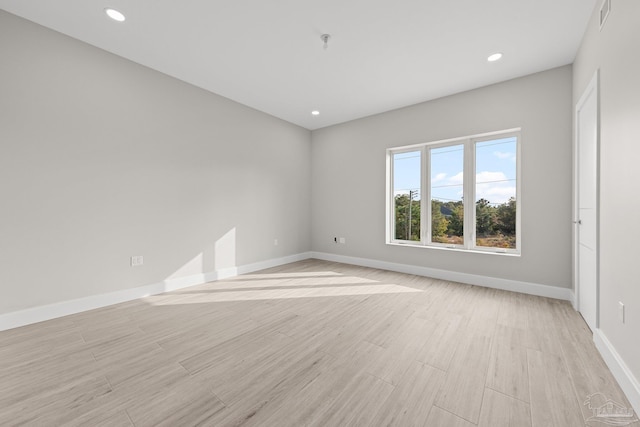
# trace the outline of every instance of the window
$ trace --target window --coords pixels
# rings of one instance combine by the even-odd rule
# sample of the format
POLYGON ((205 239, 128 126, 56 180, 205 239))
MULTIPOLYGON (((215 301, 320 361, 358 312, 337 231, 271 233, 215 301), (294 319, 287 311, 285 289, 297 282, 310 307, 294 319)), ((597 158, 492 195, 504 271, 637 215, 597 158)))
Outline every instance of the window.
POLYGON ((520 222, 519 193, 519 129, 451 140, 390 149, 388 153, 389 200, 388 219, 388 243, 507 253, 520 253, 519 226, 520 222))
POLYGON ((393 158, 393 169, 394 173, 393 178, 394 187, 395 219, 394 239, 405 241, 420 241, 421 235, 421 209, 420 188, 421 166, 421 151, 396 152, 393 158))

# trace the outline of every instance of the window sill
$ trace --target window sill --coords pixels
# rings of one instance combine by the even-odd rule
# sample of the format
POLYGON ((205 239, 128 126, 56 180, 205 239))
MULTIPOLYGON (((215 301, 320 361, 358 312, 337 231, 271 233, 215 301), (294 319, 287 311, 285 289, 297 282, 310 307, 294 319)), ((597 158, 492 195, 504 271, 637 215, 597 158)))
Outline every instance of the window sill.
POLYGON ((518 251, 505 251, 503 252, 495 250, 466 249, 464 248, 429 245, 415 244, 409 243, 389 242, 385 243, 390 246, 405 247, 409 247, 423 249, 430 249, 435 250, 455 252, 470 253, 488 255, 495 255, 513 257, 520 257, 522 254, 518 251))

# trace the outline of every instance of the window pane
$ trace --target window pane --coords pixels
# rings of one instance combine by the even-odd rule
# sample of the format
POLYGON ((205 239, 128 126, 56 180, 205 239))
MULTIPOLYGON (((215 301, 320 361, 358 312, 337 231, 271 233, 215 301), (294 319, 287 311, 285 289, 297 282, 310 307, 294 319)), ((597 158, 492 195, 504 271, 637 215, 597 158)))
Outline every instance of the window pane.
POLYGON ((421 172, 421 151, 412 151, 393 155, 393 168, 394 174, 393 178, 394 204, 394 239, 403 240, 420 241, 420 202, 421 198, 420 194, 421 172))
POLYGON ((509 137, 476 143, 476 246, 502 248, 516 248, 516 155, 517 137, 509 137))
POLYGON ((463 224, 464 220, 463 193, 464 145, 456 145, 430 149, 431 199, 431 211, 432 227, 431 238, 432 242, 463 245, 463 224))

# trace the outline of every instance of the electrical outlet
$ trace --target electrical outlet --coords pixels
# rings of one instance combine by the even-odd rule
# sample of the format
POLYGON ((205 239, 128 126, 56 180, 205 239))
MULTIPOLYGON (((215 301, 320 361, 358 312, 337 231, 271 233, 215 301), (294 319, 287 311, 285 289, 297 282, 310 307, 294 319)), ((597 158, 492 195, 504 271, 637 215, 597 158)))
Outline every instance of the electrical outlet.
POLYGON ((340 237, 339 239, 339 243, 341 244, 345 244, 346 243, 346 239, 344 237, 340 237))
POLYGON ((139 266, 143 265, 143 256, 132 256, 131 259, 131 265, 132 267, 139 266))
POLYGON ((278 238, 274 239, 274 246, 278 246, 278 239, 276 239, 278 238))
POLYGON ((619 318, 620 322, 624 324, 625 322, 625 315, 624 304, 621 302, 619 302, 619 318))
POLYGON ((335 242, 333 243, 338 243, 338 238, 336 237, 334 237, 333 241, 335 242))

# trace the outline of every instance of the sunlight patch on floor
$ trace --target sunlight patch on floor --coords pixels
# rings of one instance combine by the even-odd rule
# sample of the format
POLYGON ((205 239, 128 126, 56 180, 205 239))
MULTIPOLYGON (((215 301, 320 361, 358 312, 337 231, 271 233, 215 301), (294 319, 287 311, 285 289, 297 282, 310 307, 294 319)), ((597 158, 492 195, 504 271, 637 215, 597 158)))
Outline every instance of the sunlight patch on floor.
POLYGON ((259 279, 279 279, 298 278, 302 278, 333 277, 344 277, 344 274, 330 271, 315 271, 311 272, 273 273, 251 274, 245 274, 232 278, 225 280, 230 281, 254 280, 259 279))
POLYGON ((193 292, 187 296, 181 295, 173 298, 165 296, 149 297, 144 300, 153 305, 196 304, 221 302, 240 301, 286 299, 367 295, 409 293, 418 293, 423 291, 414 288, 392 284, 375 284, 373 285, 338 286, 305 287, 307 288, 296 287, 283 289, 232 290, 221 290, 212 285, 209 289, 203 289, 193 292))
POLYGON ((231 290, 236 289, 263 289, 272 287, 279 288, 287 287, 296 288, 327 286, 370 284, 380 283, 374 280, 359 277, 349 276, 321 277, 312 277, 284 279, 280 276, 272 278, 257 279, 231 280, 226 280, 212 283, 205 285, 217 291, 227 289, 231 290))

